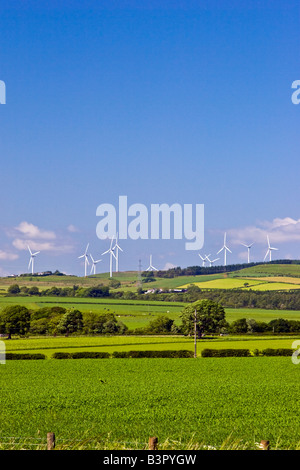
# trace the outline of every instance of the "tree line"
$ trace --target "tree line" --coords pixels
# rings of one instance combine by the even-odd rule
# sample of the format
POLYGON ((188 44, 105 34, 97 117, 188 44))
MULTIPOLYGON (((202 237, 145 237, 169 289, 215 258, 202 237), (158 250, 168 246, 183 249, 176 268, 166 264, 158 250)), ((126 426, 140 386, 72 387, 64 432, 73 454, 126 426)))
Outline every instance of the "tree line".
POLYGON ((182 292, 177 292, 157 289, 152 293, 146 293, 142 287, 138 288, 136 292, 118 290, 116 285, 112 291, 109 286, 100 284, 96 286, 85 288, 74 285, 73 287, 53 287, 46 289, 40 291, 38 287, 34 286, 30 287, 20 287, 16 284, 9 287, 7 296, 26 296, 30 295, 35 296, 72 297, 93 298, 101 298, 105 297, 113 299, 179 302, 186 303, 204 299, 209 299, 221 304, 226 308, 254 308, 284 310, 300 310, 300 289, 285 291, 260 291, 240 289, 219 289, 203 290, 195 285, 191 285, 182 292))
POLYGON ((201 299, 184 307, 179 317, 181 322, 177 323, 166 315, 160 315, 150 321, 146 327, 130 330, 116 317, 115 313, 107 311, 102 313, 84 312, 74 308, 68 309, 59 306, 47 307, 31 310, 24 306, 18 305, 7 306, 0 313, 0 334, 5 335, 10 339, 14 335, 24 336, 29 335, 64 335, 68 336, 73 334, 92 335, 118 335, 131 334, 135 335, 160 334, 178 334, 188 336, 195 335, 195 327, 198 338, 211 334, 240 334, 263 333, 300 333, 300 321, 294 321, 277 318, 268 323, 245 318, 239 319, 229 324, 226 319, 224 307, 216 302, 208 299, 201 299))
POLYGON ((276 260, 269 262, 265 263, 259 262, 254 263, 249 263, 233 264, 225 266, 221 265, 211 266, 192 266, 184 268, 178 267, 171 268, 167 270, 160 270, 155 272, 155 277, 166 278, 172 278, 180 276, 190 276, 214 274, 237 271, 243 269, 264 264, 300 264, 300 260, 276 260))

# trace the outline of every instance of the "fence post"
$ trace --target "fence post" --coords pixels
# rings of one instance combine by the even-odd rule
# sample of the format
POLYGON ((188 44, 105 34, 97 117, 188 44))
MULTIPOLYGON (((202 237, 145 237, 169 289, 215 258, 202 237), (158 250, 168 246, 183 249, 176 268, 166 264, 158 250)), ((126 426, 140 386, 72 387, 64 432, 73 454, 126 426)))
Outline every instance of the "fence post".
POLYGON ((47 450, 53 450, 55 447, 55 434, 51 432, 50 432, 48 433, 47 434, 47 450))
POLYGON ((262 440, 260 443, 260 449, 265 450, 270 450, 270 448, 269 441, 267 440, 262 440))
POLYGON ((157 450, 158 440, 158 438, 156 437, 149 437, 149 450, 157 450))

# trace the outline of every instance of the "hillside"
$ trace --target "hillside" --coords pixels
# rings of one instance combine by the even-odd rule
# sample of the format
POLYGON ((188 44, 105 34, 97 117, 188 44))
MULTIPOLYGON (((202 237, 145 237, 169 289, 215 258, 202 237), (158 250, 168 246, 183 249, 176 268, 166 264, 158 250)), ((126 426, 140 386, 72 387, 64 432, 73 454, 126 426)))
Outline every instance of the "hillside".
MULTIPOLYGON (((243 267, 246 265, 239 265, 226 266, 226 273, 223 266, 223 272, 219 272, 211 273, 211 268, 198 267, 201 274, 195 275, 181 275, 168 277, 168 271, 164 272, 154 273, 154 278, 149 282, 143 282, 142 285, 143 290, 161 289, 166 290, 187 288, 190 284, 195 284, 204 289, 240 289, 265 290, 277 290, 296 289, 300 288, 300 264, 288 262, 283 264, 268 263, 251 265, 250 267, 243 267), (233 271, 233 266, 237 269, 233 271)), ((117 281, 121 284, 116 287, 111 285, 111 280, 108 273, 103 273, 85 277, 87 278, 68 275, 62 275, 32 276, 27 275, 12 277, 0 278, 0 293, 5 294, 9 286, 13 284, 17 284, 21 287, 28 287, 37 286, 39 290, 48 289, 53 287, 64 288, 76 286, 87 288, 101 284, 105 286, 110 286, 111 290, 136 291, 138 287, 138 272, 134 271, 122 272, 113 274, 113 280, 117 281)), ((181 272, 187 272, 190 268, 186 268, 181 272)), ((191 270, 197 272, 196 266, 191 270)))

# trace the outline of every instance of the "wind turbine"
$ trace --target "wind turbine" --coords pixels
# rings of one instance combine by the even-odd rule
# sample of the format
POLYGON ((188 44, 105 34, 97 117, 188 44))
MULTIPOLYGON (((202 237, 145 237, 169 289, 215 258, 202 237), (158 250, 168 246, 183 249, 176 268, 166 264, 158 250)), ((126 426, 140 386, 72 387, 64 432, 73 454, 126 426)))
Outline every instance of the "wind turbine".
POLYGON ((114 251, 115 247, 112 248, 112 244, 113 244, 114 237, 111 238, 110 248, 106 251, 101 254, 104 255, 108 253, 110 254, 110 277, 112 277, 112 255, 116 260, 116 257, 114 251))
POLYGON ((224 242, 223 247, 216 253, 218 254, 222 251, 224 250, 224 266, 226 266, 226 251, 230 251, 228 252, 232 253, 230 249, 226 246, 226 233, 225 231, 224 238, 224 242))
POLYGON ((28 245, 28 249, 30 253, 30 259, 28 267, 29 270, 30 268, 30 264, 32 268, 32 274, 34 274, 34 257, 35 259, 36 255, 40 253, 40 251, 38 251, 34 253, 32 253, 29 246, 28 245))
POLYGON ((240 244, 244 246, 247 248, 248 256, 248 263, 250 263, 250 248, 253 246, 254 242, 249 245, 247 245, 243 243, 240 244))
POLYGON ((213 259, 215 260, 210 260, 209 257, 211 255, 207 255, 206 258, 210 263, 210 268, 214 262, 218 260, 219 260, 219 258, 213 259))
POLYGON ((152 255, 150 255, 150 262, 149 267, 145 270, 148 271, 158 271, 158 269, 153 266, 152 263, 152 255))
POLYGON ((99 259, 100 260, 94 260, 92 256, 92 254, 90 254, 91 259, 92 261, 92 265, 90 274, 96 274, 96 267, 97 263, 98 263, 103 260, 99 259))
POLYGON ((268 235, 267 234, 268 248, 268 249, 264 258, 264 262, 269 253, 269 261, 273 260, 270 258, 272 258, 271 254, 273 250, 279 251, 278 250, 278 248, 272 247, 271 248, 270 243, 268 235))
POLYGON ((89 265, 88 257, 87 253, 89 245, 89 243, 88 243, 84 254, 78 257, 78 259, 84 258, 85 260, 85 278, 87 275, 87 265, 89 265))
POLYGON ((211 256, 209 255, 205 255, 204 259, 201 254, 198 254, 202 261, 202 267, 206 266, 205 265, 206 259, 207 261, 208 256, 211 256))
POLYGON ((115 254, 116 264, 116 271, 117 273, 119 268, 118 263, 118 250, 121 250, 123 252, 122 248, 118 245, 118 234, 117 232, 116 241, 113 249, 116 250, 116 256, 115 254))

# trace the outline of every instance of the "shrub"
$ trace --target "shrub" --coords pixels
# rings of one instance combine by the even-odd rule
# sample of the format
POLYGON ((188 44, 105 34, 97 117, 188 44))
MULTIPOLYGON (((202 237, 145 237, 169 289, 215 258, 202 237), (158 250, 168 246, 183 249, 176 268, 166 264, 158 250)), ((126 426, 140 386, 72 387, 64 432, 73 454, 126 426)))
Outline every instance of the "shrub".
POLYGON ((261 352, 263 356, 292 356, 293 351, 291 350, 293 349, 286 349, 282 348, 274 349, 268 348, 261 351, 261 352))
POLYGON ((201 354, 202 357, 251 357, 250 350, 246 349, 204 349, 201 354))
POLYGON ((72 357, 73 356, 69 353, 63 352, 55 352, 52 356, 53 359, 71 359, 72 357))
POLYGON ((6 353, 5 358, 7 360, 37 360, 46 359, 46 357, 44 354, 34 353, 6 353))
POLYGON ((112 354, 112 358, 129 358, 130 356, 129 357, 129 352, 120 352, 116 351, 118 352, 113 352, 112 354))
POLYGON ((91 358, 96 359, 109 358, 110 354, 106 352, 96 352, 86 351, 82 351, 80 352, 71 353, 65 352, 57 352, 52 355, 53 360, 54 359, 78 359, 91 358))
POLYGON ((193 352, 186 350, 166 350, 162 351, 136 351, 120 352, 116 352, 111 355, 115 358, 188 358, 193 357, 193 352))
POLYGON ((97 352, 86 351, 82 352, 78 352, 74 353, 71 355, 73 359, 92 358, 96 359, 109 358, 110 356, 110 354, 106 352, 97 352))

